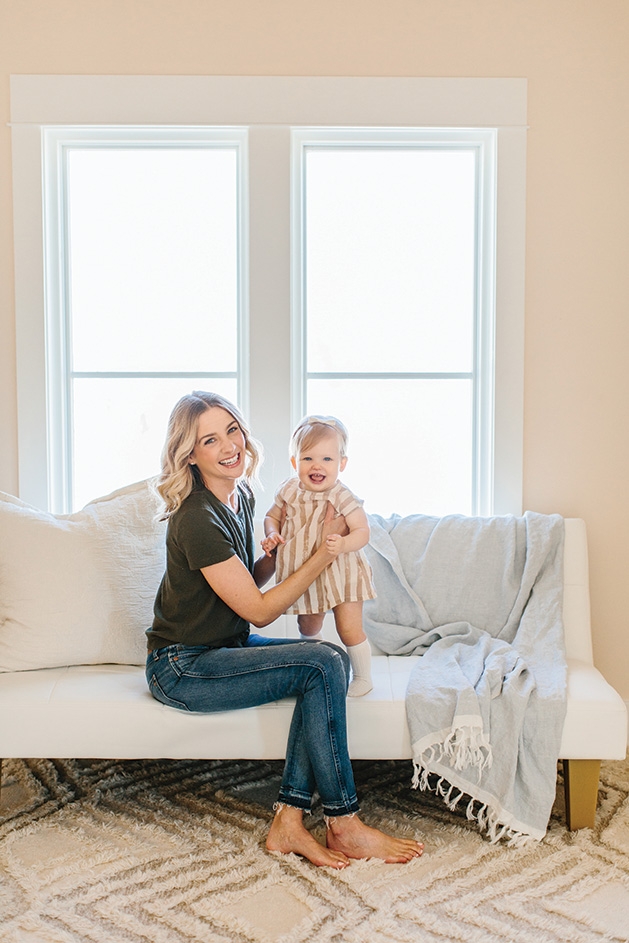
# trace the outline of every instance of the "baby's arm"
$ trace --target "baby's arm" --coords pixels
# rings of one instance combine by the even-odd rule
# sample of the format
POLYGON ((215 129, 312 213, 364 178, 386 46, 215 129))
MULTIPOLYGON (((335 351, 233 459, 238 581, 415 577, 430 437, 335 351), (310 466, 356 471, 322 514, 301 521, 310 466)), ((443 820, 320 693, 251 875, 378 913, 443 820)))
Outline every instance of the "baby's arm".
POLYGON ((267 513, 264 519, 264 525, 265 537, 261 543, 262 548, 267 556, 271 556, 273 552, 279 544, 286 543, 280 532, 282 521, 282 513, 280 508, 275 504, 267 513))
POLYGON ((329 536, 326 541, 326 546, 328 551, 337 555, 344 552, 350 552, 362 549, 369 542, 370 530, 367 516, 362 508, 358 508, 353 511, 345 515, 346 522, 350 532, 345 536, 334 534, 329 536))

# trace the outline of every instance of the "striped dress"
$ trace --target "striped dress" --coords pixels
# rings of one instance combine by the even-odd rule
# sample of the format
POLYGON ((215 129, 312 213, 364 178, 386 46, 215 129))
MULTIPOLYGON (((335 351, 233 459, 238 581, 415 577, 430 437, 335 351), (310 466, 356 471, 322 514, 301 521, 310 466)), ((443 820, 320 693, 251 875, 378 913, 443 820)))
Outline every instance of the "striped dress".
MULTIPOLYGON (((277 547, 276 578, 278 582, 286 578, 310 556, 321 541, 321 534, 328 501, 332 504, 337 516, 346 515, 361 507, 363 502, 339 481, 327 492, 312 492, 304 489, 297 477, 292 477, 281 485, 275 497, 275 506, 280 510, 285 507, 286 519, 281 531, 286 543, 277 547)), ((376 594, 372 585, 371 570, 364 553, 360 550, 339 554, 298 600, 286 611, 291 614, 317 614, 326 612, 343 602, 362 601, 375 598, 376 594)))

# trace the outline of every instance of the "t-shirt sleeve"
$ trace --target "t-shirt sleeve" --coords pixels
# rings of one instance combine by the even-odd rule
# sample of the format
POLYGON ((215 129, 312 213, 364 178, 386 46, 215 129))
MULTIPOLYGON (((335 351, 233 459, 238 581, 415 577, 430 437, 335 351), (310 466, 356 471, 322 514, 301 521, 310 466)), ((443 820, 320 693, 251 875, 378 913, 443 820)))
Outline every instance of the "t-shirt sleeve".
POLYGON ((190 570, 197 570, 207 566, 226 561, 237 553, 232 539, 224 524, 216 517, 211 508, 196 509, 182 515, 179 520, 175 537, 176 544, 187 561, 190 570))
POLYGON ((358 509, 363 507, 364 502, 350 491, 347 487, 343 486, 335 503, 335 509, 338 515, 347 515, 358 509))

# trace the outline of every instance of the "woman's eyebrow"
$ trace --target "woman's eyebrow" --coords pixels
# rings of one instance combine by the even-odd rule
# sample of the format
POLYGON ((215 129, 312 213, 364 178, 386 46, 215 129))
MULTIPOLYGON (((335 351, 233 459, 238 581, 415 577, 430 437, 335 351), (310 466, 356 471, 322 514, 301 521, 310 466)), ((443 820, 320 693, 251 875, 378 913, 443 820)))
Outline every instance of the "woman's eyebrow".
MULTIPOLYGON (((207 432, 197 438, 197 443, 202 441, 204 439, 215 436, 218 433, 214 432, 207 432)), ((225 428, 225 431, 227 431, 234 425, 238 425, 237 420, 234 419, 228 423, 225 428)))

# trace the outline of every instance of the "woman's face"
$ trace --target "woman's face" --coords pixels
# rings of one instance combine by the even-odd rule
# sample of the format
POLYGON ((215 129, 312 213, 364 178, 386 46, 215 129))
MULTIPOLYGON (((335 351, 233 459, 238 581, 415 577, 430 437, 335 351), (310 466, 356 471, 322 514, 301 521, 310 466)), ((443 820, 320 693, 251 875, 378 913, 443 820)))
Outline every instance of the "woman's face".
POLYGON ((211 490, 219 483, 234 482, 244 474, 246 455, 244 435, 238 422, 230 413, 220 407, 209 407, 198 419, 196 443, 188 461, 197 466, 207 487, 211 490))

